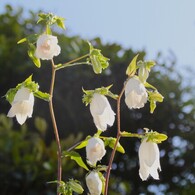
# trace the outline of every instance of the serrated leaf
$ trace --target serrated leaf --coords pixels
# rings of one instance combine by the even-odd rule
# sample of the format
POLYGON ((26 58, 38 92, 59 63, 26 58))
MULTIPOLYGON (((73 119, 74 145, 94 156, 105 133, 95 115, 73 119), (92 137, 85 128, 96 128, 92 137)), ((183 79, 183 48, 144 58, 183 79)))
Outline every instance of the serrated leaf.
POLYGON ((79 194, 82 194, 84 190, 78 181, 71 179, 68 183, 68 184, 72 191, 73 191, 79 194))
POLYGON ((50 94, 44 92, 38 91, 34 93, 35 96, 46 101, 50 101, 50 94))
POLYGON ((161 143, 161 142, 166 140, 168 138, 167 135, 159 133, 155 131, 154 133, 153 131, 148 133, 147 134, 147 141, 149 141, 159 144, 157 143, 161 143))
POLYGON ((89 170, 85 163, 83 161, 80 155, 78 155, 80 154, 74 151, 69 151, 71 152, 64 151, 63 154, 64 156, 69 157, 73 160, 81 167, 87 170, 88 171, 89 170))
MULTIPOLYGON (((110 137, 102 137, 103 141, 104 139, 105 146, 108 146, 113 149, 116 141, 116 138, 110 137)), ((118 142, 116 150, 119 152, 124 154, 125 152, 125 151, 122 145, 118 142)))
POLYGON ((132 76, 134 76, 135 75, 137 66, 136 65, 138 56, 140 55, 138 53, 132 60, 127 68, 126 73, 129 77, 132 76))

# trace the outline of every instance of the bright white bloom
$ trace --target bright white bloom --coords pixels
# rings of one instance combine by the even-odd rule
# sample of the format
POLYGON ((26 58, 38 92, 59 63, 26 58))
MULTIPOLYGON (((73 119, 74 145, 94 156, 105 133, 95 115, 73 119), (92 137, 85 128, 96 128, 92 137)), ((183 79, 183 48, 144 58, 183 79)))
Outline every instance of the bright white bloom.
POLYGON ((90 104, 90 111, 93 117, 94 122, 97 128, 98 129, 104 131, 107 129, 107 125, 112 126, 115 120, 115 114, 112 109, 106 97, 103 95, 96 93, 93 96, 92 100, 90 104))
POLYGON ((19 124, 21 124, 21 125, 26 121, 27 117, 32 117, 33 108, 34 104, 34 97, 33 93, 27 88, 23 87, 22 88, 18 90, 11 105, 12 106, 9 111, 7 115, 8 117, 12 117, 16 116, 16 118, 19 124))
POLYGON ((86 147, 86 152, 87 158, 92 165, 94 165, 98 162, 97 161, 101 160, 103 156, 104 156, 106 152, 105 148, 104 143, 100 138, 93 137, 88 140, 88 143, 86 147))
POLYGON ((141 83, 139 79, 135 77, 134 77, 130 79, 129 79, 126 84, 125 89, 125 102, 130 109, 135 108, 133 109, 139 108, 137 109, 144 107, 144 104, 147 102, 148 94, 147 94, 145 86, 141 83))
POLYGON ((44 60, 49 60, 53 58, 54 56, 58 56, 60 53, 61 49, 59 45, 58 44, 58 40, 56 36, 49 35, 43 34, 44 35, 40 35, 37 41, 37 47, 35 51, 35 55, 36 57, 41 59, 44 60))
POLYGON ((93 171, 88 175, 87 175, 86 179, 86 183, 88 188, 91 195, 100 195, 102 190, 102 182, 100 178, 99 177, 98 173, 94 171, 93 171))
POLYGON ((159 178, 158 170, 161 171, 160 160, 160 156, 158 147, 156 143, 150 142, 146 142, 146 139, 144 139, 141 144, 139 150, 139 161, 140 165, 139 174, 141 178, 144 182, 145 179, 146 181, 150 174, 154 179, 158 180, 159 178))

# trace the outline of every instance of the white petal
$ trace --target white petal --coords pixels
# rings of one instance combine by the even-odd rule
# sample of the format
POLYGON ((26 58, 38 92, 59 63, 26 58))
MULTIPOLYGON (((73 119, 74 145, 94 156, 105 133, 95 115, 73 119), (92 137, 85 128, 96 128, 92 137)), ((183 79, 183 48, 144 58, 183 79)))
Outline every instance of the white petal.
POLYGON ((16 118, 19 124, 21 125, 26 121, 27 117, 27 115, 24 115, 23 113, 23 115, 19 113, 17 115, 16 113, 16 118))

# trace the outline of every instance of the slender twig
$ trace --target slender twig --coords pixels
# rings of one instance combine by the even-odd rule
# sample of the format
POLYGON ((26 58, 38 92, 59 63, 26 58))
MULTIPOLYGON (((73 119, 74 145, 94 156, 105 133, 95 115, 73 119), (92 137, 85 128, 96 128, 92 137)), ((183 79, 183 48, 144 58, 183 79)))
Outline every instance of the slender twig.
POLYGON ((79 65, 93 65, 91 63, 85 62, 80 62, 76 63, 68 64, 63 64, 56 66, 55 70, 56 69, 57 70, 68 67, 79 65))
POLYGON ((121 137, 121 131, 120 127, 121 129, 120 120, 120 106, 121 98, 125 90, 125 83, 123 87, 123 88, 119 96, 118 95, 117 104, 117 135, 115 144, 113 149, 111 155, 107 169, 106 174, 106 179, 105 184, 104 195, 107 195, 108 191, 108 186, 110 174, 111 169, 115 154, 117 146, 121 137))
MULTIPOLYGON (((56 73, 54 61, 52 60, 51 59, 52 67, 52 74, 51 78, 50 93, 51 98, 49 102, 50 113, 52 121, 55 137, 57 145, 57 151, 58 167, 58 177, 57 175, 58 185, 59 185, 62 178, 62 168, 61 153, 62 153, 61 150, 61 146, 59 136, 57 125, 54 112, 53 105, 53 94, 55 81, 55 77, 56 73)), ((57 192, 58 195, 59 195, 61 194, 57 192)))
MULTIPOLYGON (((68 67, 69 66, 73 66, 70 64, 74 64, 73 63, 85 58, 89 56, 89 54, 87 54, 85 55, 80 57, 65 63, 57 65, 56 68, 58 70, 62 68, 68 67)), ((82 64, 86 64, 91 65, 90 63, 82 62, 84 63, 80 63, 82 64)), ((79 64, 75 64, 75 65, 79 65, 79 64)))

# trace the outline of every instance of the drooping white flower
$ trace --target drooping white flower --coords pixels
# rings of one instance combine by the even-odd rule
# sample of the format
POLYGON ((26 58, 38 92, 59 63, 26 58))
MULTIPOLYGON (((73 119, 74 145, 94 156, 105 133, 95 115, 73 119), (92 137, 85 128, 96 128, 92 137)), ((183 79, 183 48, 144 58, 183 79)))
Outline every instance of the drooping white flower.
POLYGON ((22 87, 17 92, 12 103, 11 102, 11 107, 7 115, 8 117, 12 117, 16 116, 16 118, 19 124, 21 124, 21 125, 26 121, 27 117, 32 117, 33 108, 34 104, 34 96, 33 94, 28 88, 22 87))
POLYGON ((90 104, 90 111, 93 117, 94 122, 98 130, 104 131, 106 130, 108 125, 111 126, 112 126, 115 120, 115 114, 112 109, 106 97, 103 95, 96 93, 93 96, 92 100, 90 104))
POLYGON ((88 143, 86 147, 86 154, 87 158, 92 165, 94 165, 98 162, 96 161, 100 161, 105 154, 106 152, 105 148, 104 143, 100 138, 93 137, 88 140, 88 143))
POLYGON ((37 41, 36 49, 35 51, 35 55, 36 57, 41 59, 44 60, 49 60, 53 58, 54 56, 58 56, 60 53, 61 49, 59 45, 58 44, 58 40, 56 36, 49 35, 43 34, 41 35, 40 35, 37 41))
POLYGON ((139 162, 140 166, 139 173, 140 176, 143 181, 144 181, 145 179, 146 181, 150 174, 154 179, 158 180, 159 178, 158 170, 161 171, 160 160, 160 156, 158 147, 156 143, 151 142, 147 142, 146 139, 144 139, 141 144, 139 150, 139 162))
POLYGON ((143 85, 137 77, 133 77, 127 81, 125 88, 125 102, 127 106, 131 109, 138 109, 144 107, 144 104, 147 102, 148 94, 147 94, 145 86, 143 85))
POLYGON ((99 177, 98 173, 94 171, 93 171, 88 175, 87 175, 86 179, 86 183, 88 188, 91 195, 100 195, 102 190, 102 182, 100 178, 99 177))

